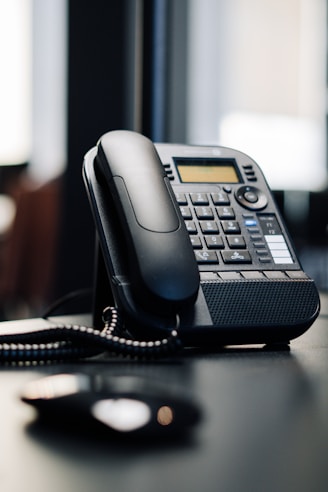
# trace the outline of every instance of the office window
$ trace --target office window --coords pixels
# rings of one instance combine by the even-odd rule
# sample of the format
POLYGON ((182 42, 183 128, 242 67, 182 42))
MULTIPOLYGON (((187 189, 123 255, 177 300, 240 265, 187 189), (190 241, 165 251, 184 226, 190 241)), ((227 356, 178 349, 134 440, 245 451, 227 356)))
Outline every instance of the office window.
POLYGON ((215 143, 236 148, 251 155, 262 168, 272 188, 286 190, 318 190, 326 186, 327 175, 326 156, 326 0, 191 0, 189 14, 188 97, 187 138, 190 143, 215 143))
POLYGON ((25 162, 29 159, 31 150, 31 50, 32 46, 31 39, 32 25, 31 20, 31 0, 0 0, 0 65, 1 69, 0 90, 0 165, 10 165, 25 162))
POLYGON ((10 165, 28 162, 30 175, 37 181, 45 181, 60 173, 66 165, 66 81, 67 39, 66 27, 67 19, 67 0, 0 0, 0 61, 1 67, 0 90, 0 165, 10 165))

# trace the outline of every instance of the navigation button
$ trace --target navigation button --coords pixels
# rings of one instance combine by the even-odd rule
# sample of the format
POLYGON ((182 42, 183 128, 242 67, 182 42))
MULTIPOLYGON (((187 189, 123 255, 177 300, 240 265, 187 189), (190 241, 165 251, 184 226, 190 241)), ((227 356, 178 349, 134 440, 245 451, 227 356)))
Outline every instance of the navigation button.
POLYGON ((259 199, 258 195, 252 191, 248 191, 244 193, 244 199, 251 203, 256 203, 259 199))

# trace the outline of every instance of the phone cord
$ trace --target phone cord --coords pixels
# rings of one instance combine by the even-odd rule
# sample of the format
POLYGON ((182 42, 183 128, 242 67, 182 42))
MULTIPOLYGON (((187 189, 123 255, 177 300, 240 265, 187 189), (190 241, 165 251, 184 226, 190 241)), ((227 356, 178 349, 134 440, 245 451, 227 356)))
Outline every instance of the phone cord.
POLYGON ((10 363, 43 362, 73 360, 94 356, 106 352, 133 358, 153 359, 172 355, 182 348, 182 343, 178 336, 177 329, 179 320, 177 316, 176 326, 167 337, 160 340, 141 341, 122 336, 122 324, 118 310, 113 307, 106 307, 103 312, 104 328, 99 330, 87 326, 75 324, 59 324, 40 330, 16 334, 0 334, 0 363, 10 363))

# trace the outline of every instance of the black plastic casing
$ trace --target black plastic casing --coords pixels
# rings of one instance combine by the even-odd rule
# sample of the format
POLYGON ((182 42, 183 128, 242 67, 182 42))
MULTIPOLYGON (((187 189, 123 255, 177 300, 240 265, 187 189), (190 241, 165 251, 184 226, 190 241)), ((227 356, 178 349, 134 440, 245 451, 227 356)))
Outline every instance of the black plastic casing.
MULTIPOLYGON (((174 192, 188 194, 197 192, 210 194, 226 188, 252 257, 252 263, 233 265, 219 261, 217 265, 199 265, 200 283, 196 301, 191 305, 187 302, 179 305, 179 334, 186 346, 287 343, 307 330, 319 314, 320 300, 314 281, 303 272, 284 224, 262 172, 254 161, 243 153, 228 148, 161 144, 155 144, 156 151, 169 177, 174 192), (274 216, 290 253, 291 264, 261 263, 244 222, 244 215, 252 214, 259 220, 263 215, 274 216), (175 157, 198 158, 221 158, 233 162, 239 177, 238 183, 182 183, 175 165, 175 157), (259 210, 246 208, 238 198, 239 189, 246 186, 255 187, 266 199, 266 205, 259 210)), ((90 150, 84 158, 83 175, 97 230, 97 252, 94 319, 96 325, 100 324, 101 312, 105 305, 112 302, 123 311, 128 328, 132 331, 136 330, 151 338, 176 326, 177 319, 174 312, 158 313, 154 307, 140 301, 132 286, 130 249, 126 243, 125 234, 115 204, 115 194, 110 193, 106 184, 106 178, 97 158, 99 147, 90 150)))

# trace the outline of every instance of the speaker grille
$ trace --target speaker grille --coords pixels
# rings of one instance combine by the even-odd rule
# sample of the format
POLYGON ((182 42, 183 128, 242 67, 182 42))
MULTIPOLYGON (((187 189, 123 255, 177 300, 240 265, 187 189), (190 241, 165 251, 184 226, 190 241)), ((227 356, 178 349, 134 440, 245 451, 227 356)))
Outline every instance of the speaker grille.
POLYGON ((274 325, 285 326, 305 323, 311 319, 318 310, 318 295, 312 280, 272 280, 268 281, 257 280, 231 281, 214 282, 206 281, 201 283, 203 291, 208 307, 214 325, 239 327, 250 326, 270 326, 274 325))

